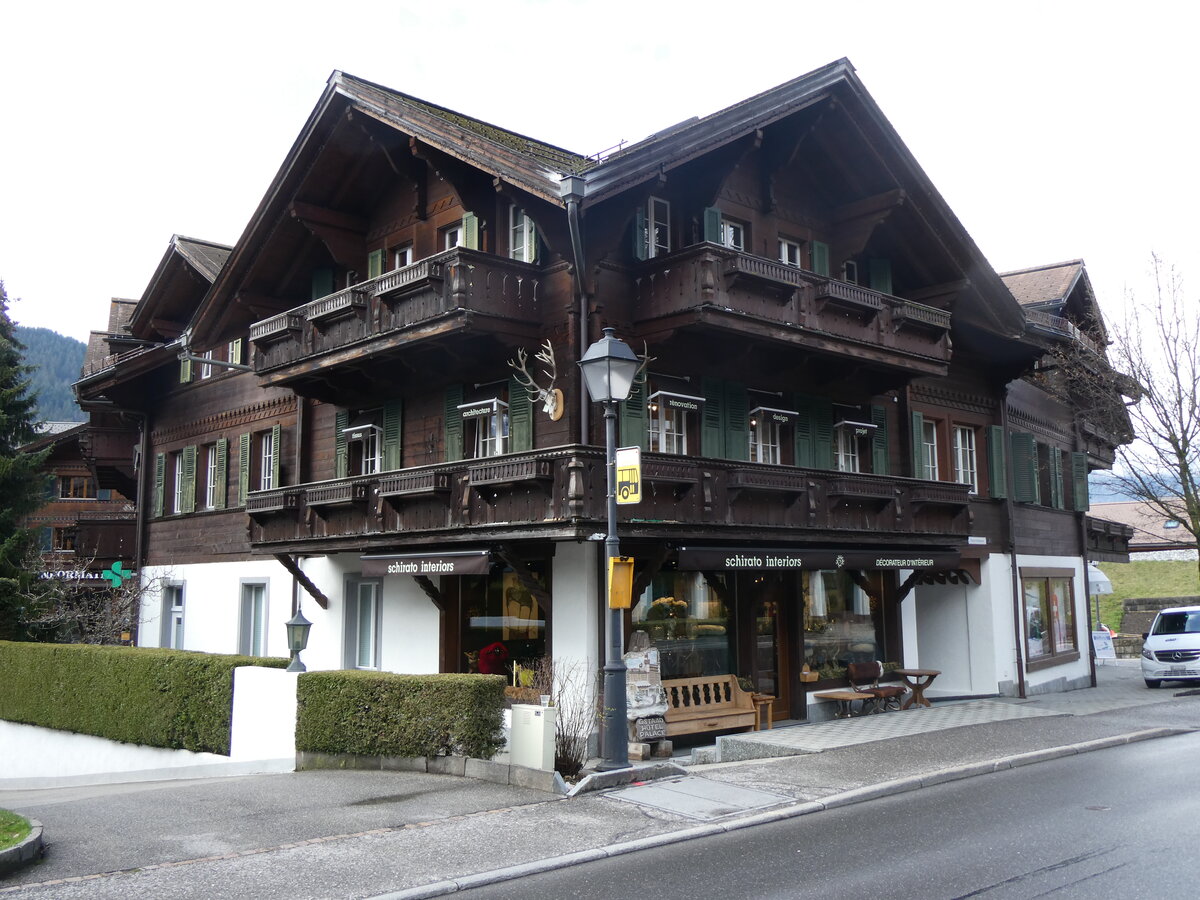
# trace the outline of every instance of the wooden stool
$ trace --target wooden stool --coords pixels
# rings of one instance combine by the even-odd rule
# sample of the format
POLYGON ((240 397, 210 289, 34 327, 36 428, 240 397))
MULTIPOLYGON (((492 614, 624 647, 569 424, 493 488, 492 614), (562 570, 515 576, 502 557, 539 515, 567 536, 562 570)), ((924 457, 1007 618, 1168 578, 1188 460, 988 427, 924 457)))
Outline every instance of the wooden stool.
POLYGON ((772 729, 772 718, 771 705, 776 698, 774 695, 770 695, 758 693, 752 694, 752 700, 755 710, 755 731, 762 730, 762 724, 765 715, 766 729, 772 729))

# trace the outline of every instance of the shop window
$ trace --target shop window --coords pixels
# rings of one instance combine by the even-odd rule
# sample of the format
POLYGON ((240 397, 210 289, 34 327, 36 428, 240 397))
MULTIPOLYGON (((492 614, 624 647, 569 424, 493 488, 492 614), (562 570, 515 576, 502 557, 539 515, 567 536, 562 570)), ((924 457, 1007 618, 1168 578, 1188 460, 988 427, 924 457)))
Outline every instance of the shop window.
POLYGON ((160 646, 175 649, 184 649, 184 582, 166 582, 161 586, 160 646))
POLYGON ((632 625, 631 644, 648 641, 658 658, 662 679, 706 676, 732 673, 736 662, 733 641, 733 611, 700 572, 660 572, 644 590, 632 609, 632 625), (637 638, 636 632, 644 633, 646 638, 637 638))
POLYGON ((779 261, 786 265, 798 268, 802 268, 802 247, 801 242, 781 237, 779 240, 779 261))
POLYGON ((974 427, 960 425, 954 425, 953 433, 954 480, 959 483, 970 485, 972 495, 979 493, 978 468, 976 449, 976 436, 974 427))
POLYGON ((458 580, 461 660, 460 671, 510 675, 515 665, 534 670, 538 661, 547 654, 547 618, 535 595, 542 590, 549 591, 548 567, 540 560, 527 562, 528 576, 537 588, 536 592, 512 570, 494 570, 486 575, 461 576, 458 580))
POLYGON ((880 596, 882 584, 877 575, 867 578, 868 591, 854 581, 846 570, 804 571, 802 579, 804 603, 804 661, 821 680, 843 678, 848 662, 884 661, 884 623, 880 604, 876 598, 880 596))
POLYGON ((1050 573, 1022 569, 1021 574, 1025 610, 1026 644, 1027 657, 1030 663, 1040 661, 1065 661, 1078 658, 1078 646, 1075 625, 1073 593, 1073 573, 1068 570, 1050 573))
POLYGON ((246 656, 263 657, 267 655, 268 616, 267 595, 267 584, 263 582, 242 582, 241 587, 239 633, 239 654, 246 656))
POLYGON ((58 484, 58 496, 62 499, 96 499, 97 493, 95 479, 89 476, 60 476, 58 484))
POLYGON ((346 669, 380 669, 381 584, 379 580, 351 579, 347 582, 344 630, 345 644, 344 664, 346 669))

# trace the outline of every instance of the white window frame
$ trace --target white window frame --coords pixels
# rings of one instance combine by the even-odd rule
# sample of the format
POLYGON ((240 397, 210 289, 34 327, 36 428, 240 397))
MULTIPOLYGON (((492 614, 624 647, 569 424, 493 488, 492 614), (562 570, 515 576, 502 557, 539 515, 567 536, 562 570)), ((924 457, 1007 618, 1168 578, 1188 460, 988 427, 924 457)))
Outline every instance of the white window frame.
POLYGON ((843 263, 842 280, 847 283, 858 284, 858 275, 857 262, 853 260, 847 260, 843 263))
POLYGON ((218 451, 217 444, 208 444, 206 448, 206 454, 205 469, 206 473, 205 492, 205 500, 204 505, 206 509, 214 509, 216 498, 216 486, 218 474, 218 451))
POLYGON ((376 670, 380 668, 381 646, 380 642, 382 585, 380 580, 352 578, 347 581, 347 612, 345 624, 346 669, 376 670))
MULTIPOLYGON (((212 377, 213 373, 213 365, 209 362, 203 362, 200 366, 200 372, 199 374, 200 380, 206 380, 212 377)), ((214 357, 214 351, 208 349, 199 355, 205 360, 212 360, 214 357)))
POLYGON ((161 635, 160 646, 172 649, 184 649, 185 605, 185 588, 183 582, 163 582, 161 586, 161 635))
POLYGON ((837 470, 841 472, 854 473, 861 473, 861 462, 858 437, 854 434, 854 430, 850 428, 837 428, 836 432, 835 447, 837 470))
POLYGON ((261 657, 267 656, 269 613, 268 582, 260 580, 243 580, 240 584, 241 593, 239 607, 239 654, 246 656, 261 657))
POLYGON ((270 429, 260 433, 260 450, 259 459, 260 463, 259 482, 259 490, 270 490, 275 487, 273 479, 273 460, 274 452, 273 433, 270 429))
POLYGON ((241 361, 239 351, 240 346, 239 341, 236 340, 228 342, 226 350, 226 360, 231 363, 237 364, 241 364, 241 361))
POLYGON ((979 490, 978 477, 978 466, 975 429, 971 426, 955 425, 953 443, 955 474, 955 482, 969 485, 971 489, 970 493, 977 494, 979 490))
POLYGON ((761 416, 750 420, 749 437, 749 461, 776 465, 780 464, 782 425, 761 416))
POLYGON ((669 254, 671 249, 670 214, 670 205, 668 201, 653 196, 648 199, 646 215, 646 248, 647 258, 652 258, 669 254))
POLYGON ((921 438, 923 446, 925 461, 925 470, 924 475, 926 480, 937 481, 940 475, 938 455, 938 447, 937 420, 925 419, 922 422, 922 434, 921 438))
POLYGON ((173 485, 172 506, 171 513, 181 514, 183 506, 183 491, 184 481, 182 461, 183 455, 182 451, 176 451, 171 454, 173 473, 173 485))
POLYGON ((797 268, 802 268, 802 246, 800 242, 790 239, 781 237, 779 240, 779 261, 785 265, 797 268))
POLYGON ((747 225, 740 221, 726 218, 722 218, 721 231, 722 244, 729 248, 744 252, 746 245, 747 225))
MULTIPOLYGON (((688 435, 691 424, 691 411, 672 406, 660 398, 664 396, 681 396, 671 395, 667 392, 656 392, 650 396, 648 405, 649 451, 678 455, 688 455, 688 435)), ((688 397, 687 399, 703 404, 703 399, 698 397, 688 397)))
POLYGON ((439 233, 442 250, 451 250, 456 248, 462 246, 463 232, 461 224, 455 224, 441 229, 439 233))
POLYGON ((510 205, 509 212, 509 257, 515 260, 531 263, 535 262, 537 245, 537 234, 535 224, 523 210, 515 205, 510 205))
POLYGON ((393 248, 393 270, 396 270, 407 267, 413 263, 413 244, 410 242, 393 248))

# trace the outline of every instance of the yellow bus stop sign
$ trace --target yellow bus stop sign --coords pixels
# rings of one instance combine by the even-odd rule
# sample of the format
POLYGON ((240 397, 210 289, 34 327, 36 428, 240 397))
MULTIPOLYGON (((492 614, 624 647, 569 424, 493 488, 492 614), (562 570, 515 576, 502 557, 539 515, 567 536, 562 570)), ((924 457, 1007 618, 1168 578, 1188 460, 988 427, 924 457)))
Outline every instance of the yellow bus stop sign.
POLYGON ((640 446, 617 448, 615 457, 616 471, 616 501, 618 505, 634 504, 639 503, 641 498, 641 483, 640 446))

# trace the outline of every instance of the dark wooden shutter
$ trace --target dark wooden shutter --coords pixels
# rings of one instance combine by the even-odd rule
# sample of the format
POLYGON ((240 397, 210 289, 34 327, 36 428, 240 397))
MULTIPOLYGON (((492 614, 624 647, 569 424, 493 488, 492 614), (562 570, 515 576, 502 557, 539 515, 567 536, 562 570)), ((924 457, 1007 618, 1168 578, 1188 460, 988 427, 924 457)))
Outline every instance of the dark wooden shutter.
POLYGON ((461 246, 468 249, 476 250, 480 250, 480 223, 478 218, 473 212, 468 212, 463 215, 461 222, 461 246))
POLYGON ((225 508, 227 504, 227 473, 228 439, 222 438, 217 440, 215 449, 216 455, 216 467, 214 491, 214 508, 225 508))
POLYGON ((816 274, 828 277, 830 273, 830 252, 828 244, 820 241, 811 241, 812 271, 816 274))
POLYGON ((910 436, 913 468, 912 477, 923 479, 928 478, 928 462, 923 439, 923 427, 924 421, 922 413, 914 411, 910 413, 910 436))
POLYGON ((383 274, 384 256, 384 249, 377 249, 370 252, 368 256, 368 266, 367 275, 368 279, 373 279, 378 277, 383 274))
POLYGON ((800 466, 825 469, 833 469, 833 435, 832 402, 825 398, 817 398, 798 395, 795 399, 795 406, 799 414, 795 428, 796 446, 796 464, 800 466))
POLYGON ((332 268, 322 267, 312 270, 311 279, 310 299, 315 300, 333 294, 334 273, 332 268))
POLYGON ((153 513, 155 517, 161 517, 164 513, 165 474, 166 460, 165 454, 159 452, 155 457, 155 484, 153 504, 153 513))
POLYGON ((890 260, 885 258, 873 258, 868 261, 870 285, 871 289, 890 295, 893 289, 892 282, 892 270, 890 260))
POLYGON ((645 451, 648 447, 647 412, 647 381, 644 373, 634 380, 629 397, 618 405, 618 418, 620 442, 622 446, 636 446, 645 451))
POLYGON ((402 457, 402 402, 398 399, 386 403, 383 409, 383 467, 386 472, 403 468, 402 457))
POLYGON ((347 439, 345 431, 349 426, 349 410, 339 409, 335 415, 335 431, 334 442, 335 464, 335 478, 344 478, 348 476, 348 456, 347 439))
POLYGON ((638 260, 645 260, 649 255, 649 231, 646 208, 639 207, 636 212, 632 235, 633 245, 632 249, 634 258, 638 260))
POLYGON ((1087 454, 1083 452, 1071 452, 1071 476, 1073 500, 1073 509, 1080 511, 1085 511, 1089 509, 1090 502, 1089 491, 1087 454))
POLYGON ((1010 436, 1012 454, 1013 482, 1013 497, 1016 501, 1038 503, 1040 496, 1037 463, 1037 452, 1036 443, 1032 434, 1014 431, 1010 436))
POLYGON ((510 439, 509 444, 509 452, 525 452, 533 449, 533 407, 532 400, 528 393, 515 377, 510 377, 508 391, 510 439))
POLYGON ((724 382, 716 378, 705 376, 702 380, 702 393, 704 400, 704 407, 701 414, 701 456, 708 458, 723 458, 725 454, 725 435, 723 425, 723 405, 724 382))
POLYGON ((252 434, 244 433, 239 436, 238 486, 237 505, 242 507, 246 504, 250 481, 251 461, 251 444, 252 434))
POLYGON ((461 460, 464 454, 463 441, 463 423, 461 411, 457 407, 463 403, 463 385, 456 384, 446 387, 444 402, 444 455, 445 461, 454 461, 461 460))
POLYGON ((871 406, 871 421, 876 427, 872 440, 872 473, 879 475, 889 475, 889 448, 887 418, 887 408, 882 406, 871 406))
POLYGON ((191 383, 193 374, 192 360, 183 358, 180 362, 180 372, 179 379, 180 383, 191 383))
POLYGON ((281 425, 276 424, 271 428, 272 442, 272 450, 270 463, 271 469, 271 484, 273 488, 278 488, 282 486, 281 475, 281 444, 282 430, 281 425))
POLYGON ((182 482, 181 513, 193 513, 195 508, 196 470, 197 447, 193 445, 184 448, 181 454, 179 463, 182 467, 182 482))
POLYGON ((749 417, 748 398, 745 386, 734 382, 728 382, 725 387, 724 400, 724 454, 727 459, 745 461, 749 459, 749 417))
POLYGON ((705 241, 719 244, 722 243, 722 216, 719 209, 712 207, 704 208, 703 217, 703 237, 705 241))
POLYGON ((805 467, 814 467, 814 425, 809 398, 798 396, 792 397, 792 405, 798 412, 794 427, 794 461, 796 466, 805 467))
POLYGON ((1007 460, 1005 434, 1002 426, 993 425, 988 427, 988 472, 990 495, 994 498, 1006 498, 1008 494, 1007 471, 1007 460))

